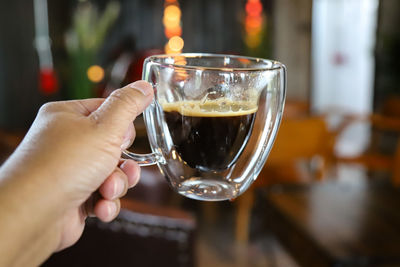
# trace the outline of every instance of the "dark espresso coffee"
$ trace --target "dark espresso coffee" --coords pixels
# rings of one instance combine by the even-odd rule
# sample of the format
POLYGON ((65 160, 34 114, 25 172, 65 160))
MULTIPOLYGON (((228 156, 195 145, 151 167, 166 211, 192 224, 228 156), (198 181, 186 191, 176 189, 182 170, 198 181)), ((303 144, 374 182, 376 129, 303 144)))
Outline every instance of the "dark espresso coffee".
POLYGON ((174 145, 177 152, 183 161, 187 163, 190 167, 205 171, 215 170, 220 171, 229 168, 237 160, 247 143, 253 127, 257 106, 252 105, 248 102, 235 102, 228 100, 217 100, 204 103, 198 102, 187 102, 167 103, 162 105, 166 122, 174 145))

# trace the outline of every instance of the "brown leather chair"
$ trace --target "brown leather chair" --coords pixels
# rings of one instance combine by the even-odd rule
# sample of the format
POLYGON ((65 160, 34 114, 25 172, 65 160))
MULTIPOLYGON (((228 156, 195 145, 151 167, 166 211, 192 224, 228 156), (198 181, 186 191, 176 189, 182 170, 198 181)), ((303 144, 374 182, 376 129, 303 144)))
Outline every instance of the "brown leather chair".
POLYGON ((94 218, 88 219, 85 230, 80 240, 74 246, 52 255, 41 267, 86 267, 90 266, 113 267, 126 267, 130 266, 151 267, 163 266, 182 267, 195 266, 194 244, 196 223, 194 218, 188 212, 172 208, 161 207, 124 198, 120 215, 110 223, 103 223, 94 218))

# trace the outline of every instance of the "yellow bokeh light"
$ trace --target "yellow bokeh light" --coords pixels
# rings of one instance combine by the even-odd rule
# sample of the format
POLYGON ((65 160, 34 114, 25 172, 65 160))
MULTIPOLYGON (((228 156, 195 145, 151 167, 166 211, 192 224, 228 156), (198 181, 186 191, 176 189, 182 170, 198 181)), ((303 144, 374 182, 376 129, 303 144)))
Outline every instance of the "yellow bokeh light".
POLYGON ((174 59, 174 64, 181 65, 186 65, 187 63, 186 58, 183 56, 175 56, 174 59))
POLYGON ((169 48, 169 44, 167 42, 164 47, 164 50, 166 54, 171 54, 176 53, 174 52, 169 48))
POLYGON ((87 71, 87 75, 90 81, 94 82, 96 83, 102 81, 104 77, 104 69, 101 67, 97 65, 92 65, 94 66, 90 66, 87 71))
POLYGON ((166 7, 164 11, 164 15, 165 17, 176 18, 179 20, 181 16, 181 11, 179 7, 175 5, 170 5, 166 7))
POLYGON ((164 11, 163 23, 166 28, 176 28, 180 26, 181 11, 179 7, 174 5, 170 5, 166 7, 164 11))
POLYGON ((181 50, 175 51, 177 50, 172 50, 170 47, 168 41, 164 47, 164 50, 166 54, 174 54, 181 53, 181 50))
POLYGON ((165 46, 165 52, 168 54, 176 53, 180 53, 184 45, 184 40, 180 37, 182 34, 181 21, 181 17, 182 13, 177 0, 165 0, 164 16, 162 21, 165 28, 164 31, 165 35, 169 40, 165 46))
POLYGON ((168 41, 168 45, 171 50, 176 52, 181 51, 184 45, 184 42, 182 38, 178 36, 174 36, 168 41))
POLYGON ((179 17, 178 19, 170 17, 164 16, 163 20, 163 24, 165 27, 166 28, 173 28, 180 27, 180 21, 179 17))

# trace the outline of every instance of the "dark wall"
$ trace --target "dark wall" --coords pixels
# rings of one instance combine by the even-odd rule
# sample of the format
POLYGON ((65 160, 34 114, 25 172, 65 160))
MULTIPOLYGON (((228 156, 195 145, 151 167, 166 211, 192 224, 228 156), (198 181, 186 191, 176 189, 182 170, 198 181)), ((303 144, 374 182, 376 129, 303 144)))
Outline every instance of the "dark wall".
POLYGON ((385 103, 386 99, 393 97, 400 98, 400 15, 400 1, 396 0, 380 0, 378 24, 376 50, 375 54, 376 56, 376 67, 374 99, 374 110, 379 111, 385 103))
POLYGON ((104 53, 107 53, 111 48, 116 46, 124 37, 129 36, 135 40, 136 45, 136 49, 140 50, 154 48, 162 48, 165 39, 163 33, 162 23, 163 5, 163 1, 153 0, 144 1, 142 0, 120 0, 121 6, 120 16, 112 29, 105 42, 105 46, 104 53))
MULTIPOLYGON (((241 22, 242 18, 241 13, 244 12, 245 0, 179 0, 182 11, 182 36, 185 41, 183 52, 212 52, 216 53, 229 52, 239 53, 242 49, 242 29, 241 22)), ((162 23, 164 1, 156 0, 120 0, 121 4, 121 14, 111 33, 107 39, 104 51, 104 54, 119 41, 124 36, 131 36, 136 42, 136 46, 138 50, 153 48, 162 49, 167 41, 164 35, 164 29, 162 23)))
POLYGON ((241 0, 223 0, 219 1, 211 0, 187 0, 182 1, 183 27, 183 37, 185 41, 184 52, 190 52, 231 53, 240 53, 243 47, 242 36, 242 29, 241 22, 244 10, 245 1, 241 0))
POLYGON ((5 81, 5 67, 6 69, 4 57, 5 59, 3 44, 0 39, 0 125, 3 125, 6 119, 6 104, 5 97, 2 97, 3 93, 4 95, 5 81))
MULTIPOLYGON (((19 0, 0 1, 0 128, 12 129, 29 127, 35 116, 39 107, 45 102, 65 98, 64 88, 65 80, 61 80, 61 88, 59 93, 51 96, 45 96, 38 90, 38 58, 33 45, 34 37, 34 22, 33 1, 19 0)), ((245 0, 180 0, 183 24, 183 37, 185 41, 184 52, 243 53, 242 32, 242 22, 244 14, 245 0)), ((106 58, 110 52, 124 37, 129 36, 135 40, 137 50, 142 50, 154 48, 163 49, 166 42, 162 21, 164 0, 119 0, 121 4, 121 14, 106 39, 105 44, 99 55, 99 62, 106 58)), ((50 30, 56 72, 62 77, 67 68, 65 63, 66 55, 64 47, 64 35, 70 24, 74 7, 78 1, 74 0, 67 0, 63 1, 48 1, 50 30)), ((93 2, 98 3, 101 8, 105 6, 107 0, 93 0, 93 2)))
POLYGON ((0 102, 1 108, 0 127, 13 128, 22 128, 29 124, 33 119, 42 101, 42 97, 38 94, 37 77, 38 73, 37 58, 33 45, 34 28, 33 19, 33 1, 17 0, 11 1, 0 1, 0 73, 0 102))

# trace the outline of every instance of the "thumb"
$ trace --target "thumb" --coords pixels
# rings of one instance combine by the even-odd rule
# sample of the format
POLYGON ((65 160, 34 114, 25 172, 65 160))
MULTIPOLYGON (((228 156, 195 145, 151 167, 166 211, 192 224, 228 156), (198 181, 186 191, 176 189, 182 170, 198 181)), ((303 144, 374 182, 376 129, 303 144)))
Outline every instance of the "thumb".
POLYGON ((108 128, 120 133, 124 134, 131 122, 150 104, 153 97, 153 89, 150 83, 142 80, 139 80, 113 92, 100 106, 98 109, 91 113, 91 117, 98 123, 104 125, 108 128))

